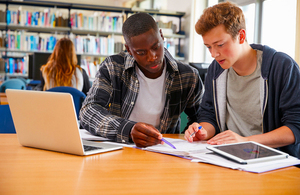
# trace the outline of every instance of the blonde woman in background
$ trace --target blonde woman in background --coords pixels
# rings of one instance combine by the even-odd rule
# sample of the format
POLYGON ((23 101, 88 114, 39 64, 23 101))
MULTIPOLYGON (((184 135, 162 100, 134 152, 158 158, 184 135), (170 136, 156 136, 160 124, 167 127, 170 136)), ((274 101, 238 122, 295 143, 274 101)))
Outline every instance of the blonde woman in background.
POLYGON ((53 52, 49 58, 47 63, 41 67, 42 79, 41 83, 43 90, 47 90, 54 87, 62 86, 66 86, 73 87, 81 91, 86 94, 90 87, 89 79, 87 74, 84 69, 77 65, 77 59, 73 42, 67 38, 61 38, 56 44, 53 52))

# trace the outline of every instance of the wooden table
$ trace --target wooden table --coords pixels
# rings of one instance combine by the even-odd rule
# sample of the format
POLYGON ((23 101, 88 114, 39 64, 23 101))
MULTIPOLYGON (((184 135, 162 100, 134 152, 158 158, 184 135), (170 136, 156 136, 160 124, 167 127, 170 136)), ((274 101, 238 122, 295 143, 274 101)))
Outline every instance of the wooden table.
POLYGON ((8 102, 7 97, 5 93, 1 92, 0 95, 0 105, 4 105, 9 103, 8 102))
MULTIPOLYGON (((205 194, 209 195, 216 194, 229 195, 236 194, 242 195, 249 194, 274 194, 300 194, 300 169, 295 167, 290 167, 261 174, 252 173, 229 169, 201 163, 193 163, 188 160, 173 156, 155 153, 132 148, 125 148, 121 150, 100 154, 84 157, 24 147, 19 144, 15 134, 0 134, 0 194, 6 195, 9 194, 53 194, 57 195, 78 194, 160 194, 185 194, 192 195, 205 194)), ((165 137, 179 137, 179 135, 169 135, 165 137)), ((184 137, 180 134, 180 138, 184 137)))

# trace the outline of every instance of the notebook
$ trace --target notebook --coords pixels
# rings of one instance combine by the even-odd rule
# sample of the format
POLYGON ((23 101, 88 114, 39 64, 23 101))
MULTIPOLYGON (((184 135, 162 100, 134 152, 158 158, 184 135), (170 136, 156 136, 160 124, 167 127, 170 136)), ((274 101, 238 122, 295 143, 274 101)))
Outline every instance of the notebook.
POLYGON ((24 146, 60 152, 78 155, 88 155, 105 152, 121 149, 122 147, 114 144, 88 141, 81 139, 74 105, 72 96, 68 93, 48 92, 41 91, 19 90, 7 89, 6 92, 19 143, 24 146))

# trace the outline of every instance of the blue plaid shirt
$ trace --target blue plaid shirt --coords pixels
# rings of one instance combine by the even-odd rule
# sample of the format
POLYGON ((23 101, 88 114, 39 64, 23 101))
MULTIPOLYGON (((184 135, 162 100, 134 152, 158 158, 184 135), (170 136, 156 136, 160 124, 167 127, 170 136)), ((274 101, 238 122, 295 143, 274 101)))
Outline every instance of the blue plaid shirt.
MULTIPOLYGON (((81 125, 92 134, 102 136, 118 142, 127 143, 132 142, 130 134, 132 128, 137 122, 128 119, 134 107, 139 91, 139 83, 135 69, 136 63, 134 58, 126 52, 123 52, 106 58, 101 64, 91 88, 82 106, 80 113, 80 117, 81 125)), ((166 85, 165 89, 166 99, 163 112, 160 118, 160 125, 158 129, 161 133, 180 133, 180 115, 183 111, 189 116, 189 124, 196 120, 199 114, 200 102, 204 91, 202 83, 197 70, 190 66, 174 60, 165 48, 164 55, 164 60, 167 66, 166 73, 166 85)))

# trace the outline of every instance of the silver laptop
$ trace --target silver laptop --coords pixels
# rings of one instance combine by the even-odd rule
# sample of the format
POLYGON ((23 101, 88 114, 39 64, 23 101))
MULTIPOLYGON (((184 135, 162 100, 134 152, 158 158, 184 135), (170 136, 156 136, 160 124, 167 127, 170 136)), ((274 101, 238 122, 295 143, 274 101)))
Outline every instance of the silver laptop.
POLYGON ((88 141, 82 140, 80 136, 77 118, 73 101, 71 94, 66 93, 20 90, 7 89, 6 94, 14 123, 19 143, 24 146, 37 148, 72 154, 79 155, 88 155, 120 149, 123 147, 114 144, 88 141))

